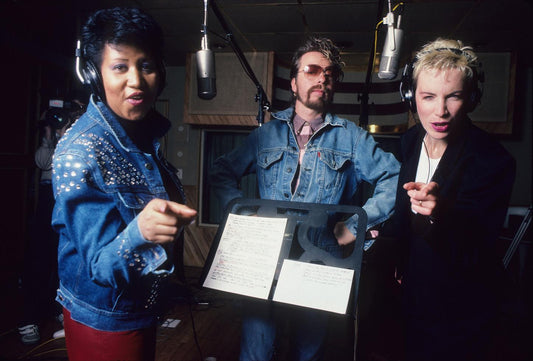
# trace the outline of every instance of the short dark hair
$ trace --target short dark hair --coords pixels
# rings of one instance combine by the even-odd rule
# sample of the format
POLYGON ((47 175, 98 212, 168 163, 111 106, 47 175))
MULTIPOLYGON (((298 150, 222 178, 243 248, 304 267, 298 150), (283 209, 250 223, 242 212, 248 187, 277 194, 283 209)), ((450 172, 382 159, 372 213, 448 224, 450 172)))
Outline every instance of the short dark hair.
POLYGON ((293 56, 291 64, 290 75, 290 79, 295 78, 299 70, 301 57, 308 52, 319 52, 332 63, 332 66, 338 75, 338 80, 342 80, 344 74, 341 67, 345 64, 341 60, 339 48, 333 43, 333 41, 327 38, 313 35, 307 38, 305 42, 297 49, 293 56))
POLYGON ((92 61, 99 69, 103 61, 102 54, 106 44, 124 44, 134 46, 145 51, 152 56, 157 63, 163 63, 164 55, 164 39, 162 30, 155 20, 149 15, 140 9, 136 8, 114 7, 116 8, 98 10, 92 15, 88 19, 82 30, 82 46, 84 59, 92 61))

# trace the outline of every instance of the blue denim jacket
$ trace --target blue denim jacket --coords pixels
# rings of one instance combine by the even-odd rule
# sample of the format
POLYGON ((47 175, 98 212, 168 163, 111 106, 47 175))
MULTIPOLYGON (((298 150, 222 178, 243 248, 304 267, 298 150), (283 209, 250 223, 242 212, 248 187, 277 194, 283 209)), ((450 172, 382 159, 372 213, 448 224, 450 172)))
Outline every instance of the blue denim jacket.
MULTIPOLYGON (((93 97, 85 114, 70 128, 57 145, 53 163, 53 181, 55 201, 52 224, 60 236, 58 251, 58 268, 60 284, 56 300, 71 312, 72 319, 96 329, 108 331, 119 331, 143 328, 155 324, 159 310, 158 295, 165 280, 173 270, 166 247, 145 240, 141 234, 136 217, 148 202, 155 198, 168 199, 157 165, 152 156, 142 152, 135 146, 111 111, 102 102, 95 102, 93 97)), ((154 123, 161 135, 168 131, 170 123, 159 115, 154 123)), ((184 198, 180 182, 164 159, 160 159, 163 168, 167 170, 184 198)), ((154 138, 154 154, 158 154, 159 144, 154 138)))
MULTIPOLYGON (((341 205, 354 205, 354 196, 360 184, 365 181, 375 186, 373 196, 367 200, 363 207, 368 217, 367 229, 382 223, 392 215, 400 165, 393 154, 385 152, 379 147, 371 135, 350 121, 328 113, 322 127, 315 132, 307 144, 305 153, 300 169, 300 181, 293 194, 291 187, 298 168, 299 149, 291 120, 294 109, 289 108, 283 111, 272 114, 272 120, 253 131, 242 146, 217 159, 212 170, 211 184, 215 187, 215 192, 224 207, 233 199, 243 195, 238 186, 241 177, 256 172, 260 197, 266 199, 341 205)), ((344 222, 351 232, 356 235, 357 217, 355 216, 344 222)))

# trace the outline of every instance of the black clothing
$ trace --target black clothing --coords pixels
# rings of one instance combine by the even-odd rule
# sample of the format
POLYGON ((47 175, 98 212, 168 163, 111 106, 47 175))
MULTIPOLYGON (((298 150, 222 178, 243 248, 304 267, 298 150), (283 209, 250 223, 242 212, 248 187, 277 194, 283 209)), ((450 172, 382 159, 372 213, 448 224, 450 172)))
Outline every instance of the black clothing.
POLYGON ((434 218, 412 213, 408 194, 402 187, 405 182, 414 181, 425 131, 420 124, 410 129, 402 138, 402 167, 400 172, 394 220, 395 233, 400 239, 405 254, 402 272, 403 303, 406 337, 406 360, 483 360, 482 353, 489 343, 489 325, 498 314, 499 299, 503 268, 500 255, 496 252, 497 241, 506 213, 515 175, 515 161, 503 147, 486 133, 468 122, 456 137, 451 138, 432 179, 439 184, 439 200, 434 218))

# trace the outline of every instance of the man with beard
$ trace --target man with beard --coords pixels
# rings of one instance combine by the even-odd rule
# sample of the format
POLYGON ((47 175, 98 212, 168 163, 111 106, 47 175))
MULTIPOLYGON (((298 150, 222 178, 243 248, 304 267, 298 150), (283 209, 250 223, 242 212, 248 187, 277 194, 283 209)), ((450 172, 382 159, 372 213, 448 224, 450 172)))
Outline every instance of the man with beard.
MULTIPOLYGON (((342 205, 355 205, 355 196, 363 181, 374 186, 373 195, 362 205, 368 216, 367 230, 375 230, 392 215, 399 169, 399 163, 393 155, 380 149, 370 134, 350 121, 332 114, 330 108, 336 83, 342 79, 343 73, 339 50, 330 39, 312 36, 293 55, 290 74, 293 97, 293 106, 272 115, 272 120, 252 132, 241 146, 216 160, 210 181, 224 208, 231 200, 242 196, 239 184, 242 177, 251 173, 256 173, 259 192, 261 199, 342 205)), ((248 301, 243 308, 243 314, 240 360, 269 360, 276 356, 278 343, 276 334, 281 324, 290 323, 291 360, 320 360, 323 354, 328 318, 325 312, 306 309, 288 310, 280 304, 248 301)), ((313 244, 341 258, 345 247, 355 241, 358 217, 354 216, 334 225, 331 236, 313 240, 313 244)))

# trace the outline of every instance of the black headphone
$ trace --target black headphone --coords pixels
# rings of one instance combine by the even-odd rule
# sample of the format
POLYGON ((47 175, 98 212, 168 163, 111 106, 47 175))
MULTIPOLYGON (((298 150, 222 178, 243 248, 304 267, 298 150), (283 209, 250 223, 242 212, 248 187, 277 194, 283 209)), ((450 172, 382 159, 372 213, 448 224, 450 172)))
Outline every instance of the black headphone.
MULTIPOLYGON (((98 68, 90 58, 86 56, 85 47, 82 51, 80 39, 78 40, 76 50, 76 70, 78 77, 82 83, 89 86, 92 93, 105 103, 105 94, 102 77, 98 68), (80 70, 80 59, 83 59, 83 66, 80 70)), ((160 76, 160 81, 157 95, 160 95, 166 85, 166 68, 162 60, 157 65, 157 69, 160 76)))
MULTIPOLYGON (((416 106, 414 82, 413 81, 413 73, 416 62, 420 59, 417 55, 413 60, 406 65, 403 72, 399 90, 402 101, 408 103, 410 109, 413 113, 417 112, 416 106)), ((473 111, 479 103, 483 93, 484 73, 481 67, 481 62, 477 65, 471 67, 473 73, 471 82, 472 88, 470 92, 469 101, 466 109, 467 113, 473 111)), ((460 49, 454 48, 439 48, 431 51, 445 51, 443 50, 451 51, 459 55, 471 58, 471 55, 460 49)))

